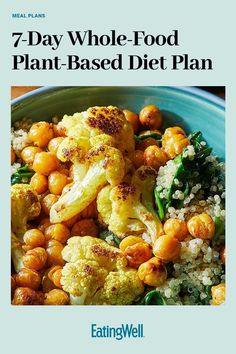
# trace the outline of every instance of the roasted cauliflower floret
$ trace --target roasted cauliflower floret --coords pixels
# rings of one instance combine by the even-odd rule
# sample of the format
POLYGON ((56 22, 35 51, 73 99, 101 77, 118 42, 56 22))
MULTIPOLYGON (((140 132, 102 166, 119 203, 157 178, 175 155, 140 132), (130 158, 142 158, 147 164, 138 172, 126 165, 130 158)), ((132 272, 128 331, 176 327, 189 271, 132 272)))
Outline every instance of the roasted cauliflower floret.
POLYGON ((11 187, 11 214, 12 230, 16 235, 16 236, 21 238, 27 230, 28 226, 27 225, 28 220, 32 220, 39 215, 41 210, 41 206, 38 197, 36 193, 30 185, 26 184, 16 184, 11 187))
POLYGON ((83 137, 90 140, 90 143, 94 146, 96 146, 101 143, 93 139, 100 134, 104 136, 98 139, 104 140, 102 144, 107 144, 108 136, 110 137, 108 145, 114 146, 121 150, 126 156, 134 151, 134 135, 132 126, 126 119, 122 110, 114 106, 102 107, 95 106, 87 109, 87 111, 80 113, 76 113, 72 116, 65 115, 59 125, 61 127, 66 130, 66 135, 72 137, 79 138, 83 137))
POLYGON ((50 211, 50 219, 52 223, 58 223, 69 219, 83 210, 97 197, 99 190, 107 184, 116 185, 122 181, 125 171, 125 166, 123 157, 121 153, 118 149, 104 145, 97 148, 93 148, 89 150, 85 157, 85 163, 88 168, 84 178, 75 182, 68 192, 64 193, 52 207, 50 211))
POLYGON ((62 256, 68 263, 63 267, 62 274, 61 283, 64 290, 70 293, 71 297, 71 303, 76 304, 107 304, 114 305, 131 304, 137 297, 143 293, 144 289, 144 285, 137 275, 137 271, 131 268, 127 267, 127 260, 119 249, 109 245, 104 241, 100 239, 88 236, 81 237, 76 236, 69 239, 68 244, 62 251, 62 256))
POLYGON ((155 170, 150 167, 142 166, 133 175, 131 183, 126 183, 124 182, 109 190, 101 190, 97 199, 97 206, 99 213, 101 219, 108 225, 108 229, 121 238, 134 233, 140 234, 146 232, 150 237, 153 244, 162 233, 162 225, 154 209, 153 190, 155 183, 156 174, 155 170))
POLYGON ((130 268, 122 269, 117 272, 110 272, 107 277, 103 288, 100 289, 95 295, 93 301, 94 304, 103 305, 103 304, 118 305, 125 305, 130 304, 143 293, 144 289, 144 285, 137 276, 137 270, 130 268))

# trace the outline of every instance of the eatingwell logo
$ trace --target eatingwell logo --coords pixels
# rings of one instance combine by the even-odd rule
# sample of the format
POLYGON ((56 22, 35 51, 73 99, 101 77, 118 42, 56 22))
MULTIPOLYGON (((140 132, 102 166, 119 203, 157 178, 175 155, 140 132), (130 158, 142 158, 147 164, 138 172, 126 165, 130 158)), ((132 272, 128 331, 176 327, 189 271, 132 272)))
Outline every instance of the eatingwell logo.
POLYGON ((114 327, 108 325, 100 326, 99 327, 96 323, 92 323, 94 324, 91 324, 91 338, 112 338, 118 340, 122 340, 126 338, 143 338, 144 336, 144 331, 143 324, 136 324, 138 325, 130 324, 121 324, 120 326, 114 327))

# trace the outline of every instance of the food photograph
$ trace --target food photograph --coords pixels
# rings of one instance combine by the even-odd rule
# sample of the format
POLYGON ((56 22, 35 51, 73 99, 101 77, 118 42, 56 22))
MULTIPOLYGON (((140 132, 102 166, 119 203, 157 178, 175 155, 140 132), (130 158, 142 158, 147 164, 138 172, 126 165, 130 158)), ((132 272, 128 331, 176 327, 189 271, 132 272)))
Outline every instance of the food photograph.
POLYGON ((224 87, 139 86, 135 87, 21 87, 12 87, 11 128, 11 292, 11 305, 181 305, 221 305, 225 303, 226 291, 225 276, 225 114, 224 87))

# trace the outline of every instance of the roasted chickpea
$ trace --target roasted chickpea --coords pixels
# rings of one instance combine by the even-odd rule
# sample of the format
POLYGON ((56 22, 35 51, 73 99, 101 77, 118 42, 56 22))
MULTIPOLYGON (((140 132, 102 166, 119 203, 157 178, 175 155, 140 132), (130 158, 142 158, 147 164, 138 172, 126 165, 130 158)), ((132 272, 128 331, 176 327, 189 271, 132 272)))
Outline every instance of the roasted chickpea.
POLYGON ((12 146, 11 149, 11 165, 15 163, 16 159, 16 155, 14 150, 12 146))
POLYGON ((56 286, 53 281, 49 279, 48 274, 51 268, 50 268, 46 270, 42 276, 42 283, 41 281, 42 289, 43 293, 46 293, 56 288, 56 286))
POLYGON ((49 142, 54 136, 53 128, 52 124, 51 124, 47 122, 43 121, 41 122, 35 123, 32 125, 28 134, 29 139, 37 146, 42 148, 47 146, 49 142))
POLYGON ((64 261, 62 257, 61 253, 63 249, 63 246, 59 241, 52 239, 48 241, 48 245, 46 250, 47 254, 47 262, 49 266, 58 265, 59 265, 63 266, 65 262, 64 261))
POLYGON ((144 241, 141 237, 135 236, 128 236, 126 237, 120 242, 119 247, 122 252, 124 252, 126 248, 133 245, 137 243, 143 243, 144 241))
POLYGON ((167 277, 167 271, 165 266, 161 260, 156 257, 153 257, 146 262, 140 265, 138 269, 138 275, 141 280, 147 285, 156 287, 160 286, 166 281, 167 277))
POLYGON ((38 194, 42 194, 46 192, 48 188, 48 181, 46 176, 41 174, 35 173, 32 177, 30 181, 30 184, 36 192, 38 194))
POLYGON ((183 220, 182 220, 175 218, 169 218, 164 224, 164 230, 165 234, 175 237, 180 241, 182 241, 188 236, 189 232, 188 233, 187 223, 183 220))
POLYGON ((129 266, 136 268, 137 268, 143 263, 150 259, 152 256, 152 251, 151 247, 148 243, 144 242, 139 242, 127 247, 126 247, 123 253, 126 258, 128 261, 129 266))
POLYGON ((16 284, 15 280, 13 276, 11 276, 11 293, 12 297, 16 288, 16 284))
POLYGON ((224 303, 225 301, 225 284, 223 283, 221 283, 215 286, 212 286, 211 290, 212 298, 212 305, 220 305, 224 303))
POLYGON ((135 168, 138 169, 140 166, 144 165, 144 152, 141 150, 135 150, 133 156, 133 163, 135 168))
POLYGON ((38 229, 31 229, 27 231, 26 231, 23 237, 23 239, 26 245, 28 245, 34 248, 37 247, 44 247, 45 243, 45 237, 43 233, 38 229))
POLYGON ((190 143, 184 131, 184 130, 179 127, 172 127, 166 129, 163 136, 162 137, 162 146, 165 151, 169 157, 171 160, 180 154, 181 154, 183 149, 190 144, 190 143))
POLYGON ((153 246, 153 252, 155 256, 166 262, 172 261, 178 258, 180 253, 181 248, 181 244, 178 239, 169 235, 161 235, 155 242, 153 246))
POLYGON ((36 290, 39 288, 41 282, 41 278, 38 272, 34 270, 25 268, 23 268, 16 274, 15 278, 16 284, 18 287, 27 287, 36 290))
POLYGON ((62 243, 65 243, 69 237, 70 235, 70 231, 66 225, 59 223, 56 224, 50 225, 50 226, 46 228, 45 233, 46 239, 48 240, 52 238, 62 243))
POLYGON ((225 264, 226 253, 225 250, 225 245, 220 251, 220 258, 223 264, 225 264))
POLYGON ((150 137, 148 138, 147 138, 143 140, 136 143, 136 149, 138 150, 145 151, 147 147, 151 146, 158 145, 157 139, 156 141, 154 138, 150 137))
POLYGON ((71 230, 71 235, 74 236, 89 236, 98 237, 98 229, 96 224, 93 219, 84 219, 79 221, 74 224, 71 230))
POLYGON ((27 268, 35 270, 39 270, 43 268, 45 266, 47 259, 47 254, 44 248, 38 247, 35 248, 26 252, 22 259, 23 261, 24 266, 27 268))
POLYGON ((97 205, 96 200, 95 200, 92 202, 84 209, 79 213, 79 217, 82 219, 98 218, 96 217, 98 216, 97 205))
POLYGON ((48 176, 51 172, 56 171, 59 165, 59 162, 56 156, 53 154, 49 152, 42 151, 42 152, 37 153, 35 156, 33 164, 33 170, 38 173, 41 174, 48 176))
POLYGON ((58 289, 54 289, 49 292, 45 294, 44 306, 45 305, 67 305, 69 302, 69 297, 67 293, 62 290, 58 289))
POLYGON ((30 288, 26 287, 19 287, 15 290, 12 304, 15 305, 43 305, 44 299, 44 297, 42 293, 34 290, 30 288))
POLYGON ((58 195, 50 194, 47 195, 42 199, 41 204, 43 212, 47 215, 49 215, 50 211, 51 208, 53 204, 54 204, 58 201, 59 197, 58 195))
POLYGON ((212 239, 214 235, 215 231, 215 225, 213 220, 210 215, 206 214, 207 213, 203 213, 193 217, 188 220, 187 225, 189 233, 194 237, 204 239, 202 240, 208 239, 212 239))
POLYGON ((54 136, 57 137, 66 137, 66 128, 61 126, 62 125, 56 124, 53 125, 54 136))
POLYGON ((69 181, 67 176, 64 174, 57 171, 55 171, 51 173, 48 178, 48 186, 50 193, 57 195, 60 195, 62 192, 63 188, 67 185, 69 181))
POLYGON ((144 164, 148 166, 152 167, 157 170, 161 167, 159 166, 164 166, 168 160, 168 156, 165 151, 158 147, 157 145, 153 145, 146 148, 144 152, 144 164))
POLYGON ((27 146, 22 150, 21 155, 22 160, 28 165, 33 165, 34 159, 36 154, 43 151, 42 150, 42 149, 38 147, 34 146, 27 146))
POLYGON ((76 214, 76 215, 65 221, 63 221, 63 224, 69 228, 71 228, 76 222, 78 220, 79 214, 76 214))
POLYGON ((56 154, 59 146, 60 144, 64 139, 63 137, 56 137, 50 140, 48 145, 48 149, 51 153, 56 154))
POLYGON ((50 219, 48 218, 44 218, 42 219, 41 219, 39 224, 38 229, 44 234, 46 228, 51 225, 50 219))
POLYGON ((157 106, 153 105, 147 105, 140 111, 139 118, 142 125, 150 129, 159 129, 161 125, 163 120, 161 111, 160 110, 157 106))
POLYGON ((125 109, 124 111, 123 109, 123 112, 125 116, 126 120, 130 122, 133 128, 135 135, 138 132, 139 128, 139 124, 140 124, 139 120, 139 116, 135 113, 131 111, 125 109))
POLYGON ((54 266, 49 269, 48 275, 48 278, 53 282, 56 287, 61 288, 62 288, 60 280, 61 280, 62 272, 62 267, 58 265, 54 266))

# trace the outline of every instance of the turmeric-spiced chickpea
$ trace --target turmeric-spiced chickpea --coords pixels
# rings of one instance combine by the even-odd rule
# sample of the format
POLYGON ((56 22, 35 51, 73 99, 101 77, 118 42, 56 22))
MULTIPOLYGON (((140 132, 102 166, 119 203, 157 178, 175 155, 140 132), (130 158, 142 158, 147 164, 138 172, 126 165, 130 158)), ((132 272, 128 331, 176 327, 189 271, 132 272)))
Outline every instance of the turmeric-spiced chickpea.
POLYGON ((221 283, 215 286, 212 286, 211 290, 212 298, 212 305, 220 305, 224 303, 225 301, 225 284, 223 283, 221 283))
POLYGON ((137 243, 143 243, 144 241, 141 237, 135 236, 128 236, 126 237, 120 242, 119 247, 122 252, 124 252, 126 248, 133 245, 137 243))
POLYGON ((151 247, 148 243, 144 242, 139 242, 127 247, 126 247, 124 252, 123 253, 126 258, 128 262, 129 266, 136 268, 137 268, 143 263, 150 259, 152 256, 152 251, 151 247))
POLYGON ((49 279, 48 274, 50 270, 50 268, 48 269, 43 273, 45 274, 42 274, 42 278, 41 285, 43 293, 46 293, 56 288, 56 286, 53 281, 49 279))
POLYGON ((139 128, 140 121, 139 120, 139 116, 135 113, 131 111, 125 109, 124 111, 123 109, 123 112, 125 116, 126 120, 130 122, 133 128, 135 135, 138 132, 139 128))
POLYGON ((146 284, 150 286, 154 286, 155 287, 160 286, 166 281, 167 277, 167 271, 165 266, 161 260, 156 257, 153 257, 146 262, 141 264, 138 269, 138 275, 141 280, 146 284))
POLYGON ((211 216, 205 213, 204 213, 197 215, 189 219, 187 223, 188 230, 191 235, 196 238, 200 238, 204 240, 209 239, 209 240, 213 238, 215 231, 215 225, 213 220, 211 216))
POLYGON ((162 137, 162 146, 165 151, 169 157, 169 158, 174 159, 177 155, 181 154, 184 148, 189 145, 189 141, 183 129, 179 127, 171 127, 166 129, 163 136, 162 137))
POLYGON ((50 193, 57 195, 60 195, 62 192, 63 188, 67 185, 69 181, 67 176, 64 174, 57 171, 55 171, 51 173, 48 178, 48 186, 50 193))
POLYGON ((146 148, 144 152, 144 164, 153 168, 157 170, 162 166, 165 165, 168 160, 168 156, 165 151, 160 148, 156 145, 154 145, 146 148))
POLYGON ((76 222, 78 220, 79 214, 76 214, 76 215, 65 221, 63 221, 63 224, 69 228, 71 228, 76 222))
POLYGON ((65 243, 69 237, 70 235, 70 231, 66 225, 59 223, 51 225, 45 229, 45 236, 47 240, 52 239, 54 239, 62 243, 65 243))
POLYGON ((223 264, 225 264, 226 253, 225 250, 225 245, 222 249, 221 247, 220 254, 220 258, 223 264))
POLYGON ((38 228, 43 234, 45 233, 45 229, 49 226, 51 225, 50 219, 47 217, 46 217, 42 219, 41 218, 38 228))
POLYGON ((36 192, 38 194, 42 194, 46 192, 48 188, 48 181, 46 176, 41 174, 35 173, 32 177, 30 181, 30 184, 36 192))
POLYGON ((25 268, 23 268, 16 274, 15 278, 16 284, 18 287, 27 287, 36 290, 39 288, 41 282, 41 278, 38 272, 34 270, 25 268))
POLYGON ((180 241, 182 241, 188 236, 189 232, 188 233, 187 223, 183 220, 182 220, 175 218, 169 218, 164 224, 164 230, 165 234, 175 237, 180 241))
POLYGON ((66 137, 66 128, 62 126, 59 124, 53 124, 53 129, 55 138, 56 137, 66 137))
POLYGON ((61 288, 62 288, 60 280, 61 280, 62 272, 62 267, 58 265, 54 266, 53 266, 49 269, 48 274, 48 278, 53 282, 56 287, 61 288))
POLYGON ((98 228, 96 224, 93 219, 84 219, 79 221, 74 224, 71 230, 71 235, 74 236, 89 236, 98 237, 98 228))
POLYGON ((11 276, 11 293, 12 297, 16 288, 16 284, 15 280, 13 276, 11 276))
POLYGON ((28 136, 29 138, 34 144, 35 145, 42 148, 47 146, 50 140, 54 137, 54 133, 52 124, 49 123, 44 121, 39 122, 35 123, 31 126, 28 136))
POLYGON ((35 270, 39 270, 43 268, 45 266, 47 259, 47 254, 44 248, 40 247, 37 247, 33 249, 26 252, 22 259, 23 261, 24 266, 27 268, 35 270))
POLYGON ((45 305, 67 305, 69 302, 69 297, 67 293, 60 289, 54 289, 49 292, 45 294, 44 306, 45 305))
POLYGON ((133 163, 135 168, 138 169, 140 166, 144 165, 144 152, 141 150, 135 150, 133 156, 133 163))
POLYGON ((56 154, 57 152, 57 150, 60 144, 63 140, 65 138, 61 137, 57 137, 53 138, 53 139, 49 141, 48 148, 48 149, 51 153, 56 154))
POLYGON ((33 165, 33 162, 36 154, 43 151, 42 150, 42 149, 38 147, 34 146, 27 146, 22 150, 21 155, 22 160, 28 165, 33 165))
POLYGON ((14 150, 12 146, 11 147, 11 165, 15 163, 16 159, 16 155, 14 150))
POLYGON ((46 240, 44 235, 43 232, 38 229, 31 229, 27 231, 26 231, 23 237, 23 239, 26 245, 32 246, 33 248, 38 247, 43 247, 45 246, 45 242, 46 240))
POLYGON ((145 151, 147 147, 155 145, 159 145, 158 144, 157 140, 151 137, 147 138, 136 143, 136 149, 138 150, 145 151))
POLYGON ((50 194, 47 195, 42 199, 41 204, 43 212, 47 215, 49 215, 50 211, 51 208, 53 204, 54 204, 58 201, 59 197, 58 195, 50 194))
POLYGON ((51 175, 49 174, 57 169, 59 165, 59 162, 56 156, 53 153, 43 151, 36 154, 34 159, 33 166, 32 166, 34 171, 40 174, 47 175, 45 176, 51 175))
POLYGON ((92 202, 84 209, 79 213, 79 217, 80 219, 84 219, 97 218, 98 214, 97 208, 97 204, 96 199, 92 202))
POLYGON ((147 105, 140 111, 139 118, 142 125, 150 129, 159 129, 161 125, 163 120, 161 111, 160 110, 157 106, 153 105, 147 105))
POLYGON ((178 239, 169 235, 161 235, 155 242, 153 246, 153 252, 155 256, 159 258, 165 262, 169 262, 174 260, 178 258, 180 253, 181 248, 181 244, 178 239))
POLYGON ((43 293, 39 292, 27 287, 19 287, 15 290, 12 304, 15 305, 43 305, 44 301, 44 297, 43 293))
POLYGON ((59 241, 52 239, 48 241, 48 244, 46 249, 47 255, 47 262, 48 266, 59 265, 63 266, 65 262, 64 261, 62 257, 61 253, 64 247, 63 246, 59 241))

